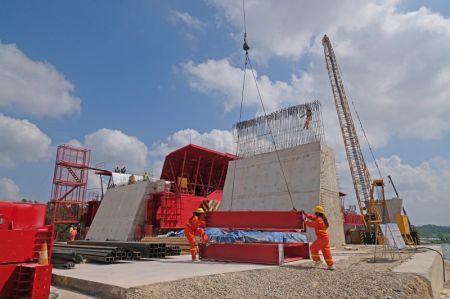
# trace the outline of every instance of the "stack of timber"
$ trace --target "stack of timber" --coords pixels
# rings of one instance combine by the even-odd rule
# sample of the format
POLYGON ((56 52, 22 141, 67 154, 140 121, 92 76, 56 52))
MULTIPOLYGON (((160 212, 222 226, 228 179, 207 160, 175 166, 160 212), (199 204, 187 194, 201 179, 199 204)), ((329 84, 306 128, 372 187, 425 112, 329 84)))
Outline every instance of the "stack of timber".
POLYGON ((180 254, 189 254, 190 247, 188 242, 186 238, 184 237, 146 237, 141 240, 142 243, 165 243, 167 247, 168 246, 177 246, 181 249, 180 254))
MULTIPOLYGON (((128 249, 140 253, 142 258, 163 258, 167 255, 167 251, 166 244, 162 242, 155 243, 141 242, 132 242, 110 241, 99 241, 81 240, 71 241, 71 244, 79 245, 100 246, 115 246, 128 249)), ((176 252, 180 252, 176 250, 172 249, 170 251, 171 253, 176 252)))
POLYGON ((84 258, 89 261, 108 263, 123 260, 129 260, 138 259, 141 257, 140 253, 126 248, 115 246, 88 245, 60 244, 55 244, 53 248, 53 254, 52 259, 60 259, 69 258, 69 259, 74 255, 77 259, 79 255, 83 261, 84 258))

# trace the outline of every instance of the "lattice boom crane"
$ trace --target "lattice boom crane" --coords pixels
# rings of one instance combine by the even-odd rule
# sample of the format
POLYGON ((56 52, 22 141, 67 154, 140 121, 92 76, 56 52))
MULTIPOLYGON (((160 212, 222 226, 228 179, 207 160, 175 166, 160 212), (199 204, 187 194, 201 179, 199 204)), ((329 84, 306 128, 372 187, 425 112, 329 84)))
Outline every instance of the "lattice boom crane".
POLYGON ((371 178, 364 159, 355 127, 349 106, 340 72, 332 46, 329 39, 326 34, 322 40, 327 68, 332 90, 342 134, 347 157, 355 191, 358 205, 362 215, 364 216, 366 228, 370 224, 379 223, 382 221, 377 207, 373 200, 373 189, 376 187, 382 187, 384 184, 382 180, 376 180, 372 183, 371 178))

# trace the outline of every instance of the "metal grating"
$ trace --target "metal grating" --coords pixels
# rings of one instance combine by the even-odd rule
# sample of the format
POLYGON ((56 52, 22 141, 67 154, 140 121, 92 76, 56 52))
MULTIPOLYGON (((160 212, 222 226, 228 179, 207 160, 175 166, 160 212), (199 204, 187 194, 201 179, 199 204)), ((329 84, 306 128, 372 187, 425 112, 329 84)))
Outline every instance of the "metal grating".
POLYGON ((321 116, 321 106, 318 100, 313 102, 286 108, 276 111, 267 115, 236 123, 233 127, 234 141, 237 156, 242 157, 250 157, 259 154, 266 153, 291 148, 299 145, 316 142, 323 141, 324 137, 323 126, 321 116))

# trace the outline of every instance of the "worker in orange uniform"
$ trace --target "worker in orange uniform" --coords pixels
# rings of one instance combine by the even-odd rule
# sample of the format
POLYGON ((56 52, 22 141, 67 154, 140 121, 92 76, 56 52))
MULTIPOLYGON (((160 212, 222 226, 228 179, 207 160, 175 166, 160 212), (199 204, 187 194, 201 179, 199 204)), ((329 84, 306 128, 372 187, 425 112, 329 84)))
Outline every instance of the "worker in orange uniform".
POLYGON ((201 208, 197 208, 194 212, 192 217, 188 221, 184 229, 184 233, 190 245, 190 250, 192 258, 192 262, 197 260, 197 246, 195 236, 200 236, 205 245, 208 241, 208 237, 202 228, 205 227, 205 221, 203 220, 204 216, 204 210, 201 208))
POLYGON ((77 227, 75 227, 71 230, 70 235, 70 240, 73 241, 76 239, 77 231, 77 227))
POLYGON ((311 256, 315 266, 319 266, 321 263, 319 253, 321 250, 329 270, 335 270, 334 265, 331 253, 329 242, 329 235, 327 229, 329 225, 324 209, 322 206, 315 206, 314 211, 315 215, 309 214, 303 211, 304 215, 311 221, 305 221, 307 226, 315 229, 316 239, 310 246, 311 256))

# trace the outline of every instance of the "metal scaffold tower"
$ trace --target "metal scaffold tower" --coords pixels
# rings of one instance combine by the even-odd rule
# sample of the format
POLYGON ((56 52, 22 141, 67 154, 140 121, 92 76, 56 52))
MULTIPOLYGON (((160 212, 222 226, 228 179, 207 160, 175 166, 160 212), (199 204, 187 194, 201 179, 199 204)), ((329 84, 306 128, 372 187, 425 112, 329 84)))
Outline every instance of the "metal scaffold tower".
POLYGON ((52 224, 74 224, 79 223, 85 207, 85 200, 90 158, 90 150, 88 149, 75 147, 70 145, 65 144, 58 146, 57 150, 50 204, 51 208, 52 224))

